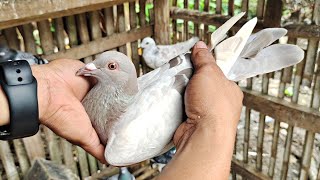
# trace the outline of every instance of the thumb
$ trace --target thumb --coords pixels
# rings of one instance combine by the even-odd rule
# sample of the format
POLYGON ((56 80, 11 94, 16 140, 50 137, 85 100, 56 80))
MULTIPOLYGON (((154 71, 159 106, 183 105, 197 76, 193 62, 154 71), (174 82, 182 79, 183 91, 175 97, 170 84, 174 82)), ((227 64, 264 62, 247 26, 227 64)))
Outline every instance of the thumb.
POLYGON ((206 65, 216 65, 215 60, 205 43, 202 41, 198 41, 200 42, 197 42, 192 51, 192 62, 196 71, 200 69, 202 67, 206 65))

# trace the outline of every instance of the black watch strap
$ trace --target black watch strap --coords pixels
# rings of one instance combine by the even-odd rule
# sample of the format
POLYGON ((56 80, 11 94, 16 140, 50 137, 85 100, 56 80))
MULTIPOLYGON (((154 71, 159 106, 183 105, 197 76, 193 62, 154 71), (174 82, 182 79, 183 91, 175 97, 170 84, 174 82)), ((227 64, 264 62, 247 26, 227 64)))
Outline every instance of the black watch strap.
POLYGON ((39 129, 38 111, 37 88, 37 82, 32 73, 30 66, 27 61, 23 60, 19 60, 17 61, 11 61, 0 63, 0 84, 3 90, 7 97, 9 103, 10 115, 10 122, 8 125, 0 126, 0 140, 7 140, 31 136, 37 133, 39 129))

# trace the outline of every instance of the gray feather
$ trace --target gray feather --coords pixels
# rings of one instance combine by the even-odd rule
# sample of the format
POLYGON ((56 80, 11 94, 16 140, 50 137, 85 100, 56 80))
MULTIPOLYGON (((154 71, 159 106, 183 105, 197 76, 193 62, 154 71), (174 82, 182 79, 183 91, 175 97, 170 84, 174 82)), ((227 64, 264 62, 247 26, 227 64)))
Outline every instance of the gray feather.
POLYGON ((227 76, 228 80, 237 81, 256 76, 257 75, 271 72, 279 70, 283 68, 291 66, 298 63, 303 59, 304 55, 304 51, 296 45, 284 44, 275 44, 261 50, 255 57, 246 59, 239 57, 236 62, 231 69, 227 76))

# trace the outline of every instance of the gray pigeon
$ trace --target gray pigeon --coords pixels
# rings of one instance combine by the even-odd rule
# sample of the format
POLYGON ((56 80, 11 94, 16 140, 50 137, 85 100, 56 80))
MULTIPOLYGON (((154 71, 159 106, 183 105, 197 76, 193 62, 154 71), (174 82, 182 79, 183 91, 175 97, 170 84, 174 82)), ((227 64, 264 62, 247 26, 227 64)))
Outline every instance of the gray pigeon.
MULTIPOLYGON (((147 159, 160 155, 172 148, 172 138, 177 127, 182 123, 184 108, 183 104, 184 90, 192 74, 193 70, 190 53, 181 54, 162 66, 138 78, 133 63, 128 57, 121 53, 113 51, 103 53, 95 60, 79 70, 76 75, 90 76, 95 77, 97 81, 96 85, 90 90, 82 102, 102 143, 106 145, 105 154, 106 161, 111 164, 117 166, 124 166, 140 162, 147 159)), ((228 79, 233 80, 238 80, 252 77, 258 74, 274 71, 297 63, 303 59, 304 51, 295 45, 279 44, 268 46, 275 38, 279 38, 284 35, 283 29, 279 28, 273 30, 267 29, 250 37, 258 19, 254 18, 246 23, 235 35, 225 40, 217 43, 214 48, 217 63, 228 79), (264 38, 271 42, 261 42, 264 38), (251 48, 251 43, 257 44, 251 48), (271 38, 260 37, 262 36, 267 36, 271 38)), ((239 18, 239 14, 228 21, 217 30, 222 33, 227 32, 239 18)), ((222 37, 219 33, 215 35, 222 37)))
POLYGON ((106 179, 107 180, 135 180, 135 178, 129 171, 126 167, 121 167, 120 170, 119 174, 117 174, 106 179))
POLYGON ((3 62, 8 61, 23 60, 27 60, 30 65, 39 64, 46 64, 49 62, 46 60, 41 58, 34 55, 30 53, 20 51, 8 48, 8 47, 1 45, 0 46, 0 63, 3 62))
POLYGON ((199 41, 199 37, 193 37, 188 40, 188 41, 178 43, 171 45, 156 45, 155 40, 149 37, 147 37, 142 40, 140 46, 143 50, 143 54, 142 55, 146 63, 150 68, 155 69, 160 67, 164 64, 169 62, 172 59, 176 57, 189 51, 195 44, 195 43, 199 41))

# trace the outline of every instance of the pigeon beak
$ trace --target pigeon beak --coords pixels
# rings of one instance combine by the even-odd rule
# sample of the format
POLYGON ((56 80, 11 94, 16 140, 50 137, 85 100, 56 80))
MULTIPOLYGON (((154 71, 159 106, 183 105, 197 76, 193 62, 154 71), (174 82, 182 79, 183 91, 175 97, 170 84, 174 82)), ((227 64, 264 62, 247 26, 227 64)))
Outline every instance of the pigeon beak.
POLYGON ((138 48, 138 53, 141 57, 143 53, 143 50, 140 46, 140 48, 138 48))
POLYGON ((88 64, 83 67, 84 68, 79 69, 76 73, 76 75, 90 76, 94 73, 91 73, 95 70, 97 70, 97 67, 92 63, 88 63, 88 64))

